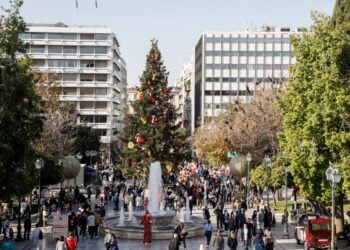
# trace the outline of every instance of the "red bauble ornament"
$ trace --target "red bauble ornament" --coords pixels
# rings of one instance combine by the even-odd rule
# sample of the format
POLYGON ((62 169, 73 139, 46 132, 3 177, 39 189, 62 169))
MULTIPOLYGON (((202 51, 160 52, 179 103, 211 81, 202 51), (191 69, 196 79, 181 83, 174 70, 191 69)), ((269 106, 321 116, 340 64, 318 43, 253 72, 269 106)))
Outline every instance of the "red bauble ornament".
POLYGON ((136 160, 132 159, 131 164, 132 166, 136 165, 136 160))
POLYGON ((151 103, 155 103, 156 102, 156 98, 152 96, 151 95, 150 101, 151 103))
POLYGON ((151 124, 155 124, 157 121, 157 119, 155 115, 152 115, 151 119, 150 117, 150 122, 151 124))
POLYGON ((162 88, 162 93, 165 95, 167 95, 168 89, 165 87, 162 88))
POLYGON ((142 144, 144 142, 144 138, 140 136, 137 136, 136 138, 136 142, 140 144, 142 144))

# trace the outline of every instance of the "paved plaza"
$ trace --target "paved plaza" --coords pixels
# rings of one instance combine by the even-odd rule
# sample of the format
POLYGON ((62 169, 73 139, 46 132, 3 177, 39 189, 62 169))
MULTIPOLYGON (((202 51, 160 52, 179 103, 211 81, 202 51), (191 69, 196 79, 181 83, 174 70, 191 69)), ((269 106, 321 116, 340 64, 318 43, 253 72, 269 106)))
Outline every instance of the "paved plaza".
MULTIPOLYGON (((291 225, 289 227, 289 231, 290 239, 283 239, 283 234, 284 228, 280 221, 280 215, 277 213, 277 224, 272 230, 272 231, 277 243, 274 249, 281 250, 286 249, 295 250, 304 249, 302 245, 297 245, 295 240, 293 237, 293 229, 291 225)), ((118 239, 118 245, 120 250, 144 250, 148 249, 157 250, 168 250, 169 240, 154 240, 151 244, 145 245, 143 244, 142 240, 136 240, 118 239)), ((103 235, 97 239, 80 239, 78 246, 78 249, 84 249, 88 250, 93 249, 95 250, 100 249, 105 249, 103 241, 104 237, 103 235)), ((44 239, 42 242, 42 249, 46 250, 55 250, 55 243, 52 238, 51 231, 51 227, 50 224, 47 228, 43 229, 44 233, 44 239)), ((206 244, 206 240, 204 236, 199 237, 189 238, 186 241, 188 250, 198 250, 201 244, 206 244)), ((17 242, 16 245, 17 249, 29 250, 32 249, 29 241, 25 242, 17 242)), ((109 206, 105 217, 115 216, 116 212, 109 206)), ((202 216, 202 211, 197 209, 193 211, 193 216, 202 216)), ((215 229, 216 227, 216 220, 212 209, 211 211, 211 217, 215 229)), ((339 243, 339 249, 348 249, 345 245, 344 240, 339 243)), ((243 245, 240 239, 238 249, 243 249, 243 245)), ((227 238, 225 235, 225 249, 228 249, 227 242, 227 238)), ((16 229, 16 225, 14 221, 13 228, 16 229)), ((179 249, 184 249, 182 244, 179 249)), ((248 211, 248 215, 250 216, 251 211, 248 211)), ((209 249, 214 249, 211 245, 209 249)), ((214 234, 212 240, 213 242, 214 234)))

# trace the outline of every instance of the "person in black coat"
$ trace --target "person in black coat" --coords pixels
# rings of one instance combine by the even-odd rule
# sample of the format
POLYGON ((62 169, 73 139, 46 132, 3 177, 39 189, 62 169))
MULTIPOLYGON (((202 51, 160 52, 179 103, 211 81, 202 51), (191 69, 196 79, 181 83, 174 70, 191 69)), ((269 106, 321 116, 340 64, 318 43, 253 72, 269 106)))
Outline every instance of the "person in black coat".
POLYGON ((179 250, 180 242, 179 244, 178 235, 176 234, 174 234, 174 236, 172 240, 170 240, 169 246, 169 250, 179 250))

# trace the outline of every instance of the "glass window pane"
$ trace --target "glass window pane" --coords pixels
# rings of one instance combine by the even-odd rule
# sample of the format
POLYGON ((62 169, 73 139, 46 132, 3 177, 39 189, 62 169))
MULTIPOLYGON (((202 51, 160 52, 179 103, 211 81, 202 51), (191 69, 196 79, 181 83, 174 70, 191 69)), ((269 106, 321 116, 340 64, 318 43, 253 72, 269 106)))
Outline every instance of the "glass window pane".
POLYGON ((31 36, 32 39, 37 40, 44 40, 45 36, 45 34, 43 33, 32 33, 31 36))
POLYGON ((83 46, 81 47, 80 48, 80 53, 83 54, 94 54, 94 47, 88 46, 83 46))
POLYGON ((95 34, 95 40, 107 40, 108 38, 108 34, 95 34))
POLYGON ((62 52, 62 46, 49 46, 48 49, 48 53, 51 54, 61 54, 62 52))
POLYGON ((106 109, 107 107, 107 102, 95 102, 95 109, 106 109))
POLYGON ((95 123, 107 123, 107 116, 103 115, 99 115, 95 116, 95 123))
POLYGON ((65 73, 67 74, 63 74, 63 81, 76 81, 77 79, 77 74, 69 74, 65 73))
POLYGON ((80 34, 80 40, 94 40, 94 34, 80 34))
POLYGON ((20 34, 20 39, 25 40, 29 40, 31 36, 31 34, 29 33, 24 33, 20 34))
POLYGON ((66 54, 76 54, 77 50, 77 47, 75 46, 64 46, 63 49, 63 53, 66 54))
POLYGON ((94 109, 94 103, 92 102, 83 101, 85 102, 80 102, 80 109, 94 109))
POLYGON ((96 88, 95 91, 95 95, 103 95, 101 96, 107 95, 107 88, 96 88))
POLYGON ((107 47, 95 47, 95 54, 107 54, 107 47))
POLYGON ((94 94, 94 88, 80 88, 80 95, 85 96, 93 96, 94 94))
POLYGON ((43 44, 42 46, 38 45, 32 45, 30 51, 31 53, 36 54, 41 54, 45 53, 45 47, 43 44))
POLYGON ((102 75, 99 74, 97 75, 96 76, 96 81, 103 82, 107 81, 107 75, 105 74, 100 74, 102 75))
POLYGON ((83 60, 80 62, 80 66, 83 68, 94 68, 95 66, 94 61, 92 60, 83 60))
POLYGON ((60 33, 48 33, 48 39, 51 40, 61 40, 62 38, 62 34, 60 33))
POLYGON ((63 40, 76 40, 77 38, 77 34, 63 34, 63 40))
POLYGON ((83 81, 85 81, 90 82, 94 80, 94 75, 90 74, 81 74, 80 76, 80 80, 83 81))

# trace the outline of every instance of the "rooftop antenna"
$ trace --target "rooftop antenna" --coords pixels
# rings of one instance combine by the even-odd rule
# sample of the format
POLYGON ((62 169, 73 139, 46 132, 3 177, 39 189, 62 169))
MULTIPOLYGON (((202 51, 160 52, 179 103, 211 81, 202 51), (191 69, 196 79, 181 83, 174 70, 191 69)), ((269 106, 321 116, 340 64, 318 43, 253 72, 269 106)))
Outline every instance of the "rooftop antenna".
POLYGON ((78 0, 75 0, 75 4, 74 17, 74 24, 77 25, 77 19, 78 5, 78 0))
POLYGON ((98 1, 97 0, 93 0, 94 4, 93 20, 93 25, 96 26, 96 10, 98 7, 98 1))

